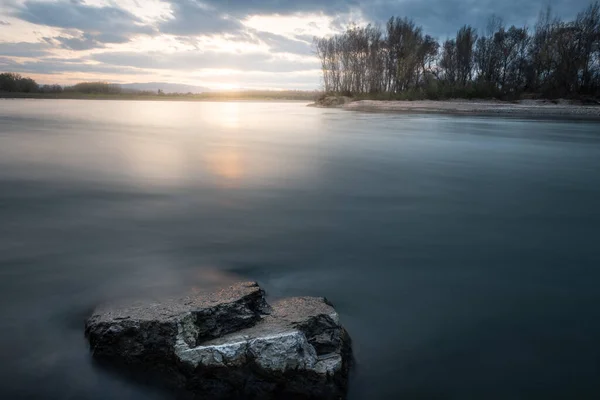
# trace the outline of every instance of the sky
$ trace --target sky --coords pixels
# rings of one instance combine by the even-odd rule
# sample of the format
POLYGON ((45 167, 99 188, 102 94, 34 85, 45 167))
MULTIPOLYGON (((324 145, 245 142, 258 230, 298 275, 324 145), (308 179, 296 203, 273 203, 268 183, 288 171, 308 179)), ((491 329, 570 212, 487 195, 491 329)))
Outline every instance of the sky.
POLYGON ((117 83, 156 82, 180 83, 218 89, 288 89, 311 90, 320 88, 319 64, 313 53, 312 40, 313 36, 328 36, 342 31, 351 23, 361 24, 372 23, 383 25, 390 16, 407 16, 423 27, 425 32, 441 40, 453 35, 460 26, 468 24, 483 30, 488 18, 493 15, 501 17, 507 25, 533 26, 541 9, 550 5, 556 15, 569 19, 589 5, 591 0, 264 0, 0 0, 0 72, 17 72, 36 79, 38 83, 67 85, 82 81, 105 81, 117 83))

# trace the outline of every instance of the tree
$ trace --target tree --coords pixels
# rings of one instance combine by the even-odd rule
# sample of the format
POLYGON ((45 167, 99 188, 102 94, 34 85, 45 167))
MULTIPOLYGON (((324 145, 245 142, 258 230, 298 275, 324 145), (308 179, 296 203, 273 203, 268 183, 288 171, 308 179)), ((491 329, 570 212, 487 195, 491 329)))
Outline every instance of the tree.
POLYGON ((40 90, 41 93, 59 93, 63 92, 63 90, 62 86, 55 84, 53 85, 45 85, 41 86, 39 90, 40 90))
POLYGON ((65 88, 65 91, 75 92, 79 93, 88 94, 119 94, 123 91, 120 86, 116 84, 112 84, 105 82, 82 82, 76 84, 73 86, 65 88))
POLYGON ((596 1, 579 14, 575 20, 565 22, 553 16, 550 7, 542 11, 532 32, 526 27, 506 26, 498 16, 490 18, 486 31, 479 37, 473 27, 466 25, 459 29, 455 37, 447 40, 442 44, 427 34, 409 18, 391 17, 383 29, 372 25, 362 26, 352 25, 343 33, 325 38, 314 38, 315 53, 320 60, 324 91, 347 94, 384 93, 396 97, 430 96, 437 98, 446 95, 508 96, 514 98, 525 92, 542 94, 548 97, 590 95, 600 95, 600 6, 596 1))
POLYGON ((442 51, 442 55, 440 61, 440 66, 443 72, 443 79, 447 82, 451 84, 455 84, 457 82, 458 72, 457 49, 456 42, 453 38, 445 41, 442 51))
POLYGON ((493 15, 489 20, 486 35, 479 37, 476 43, 474 53, 474 61, 476 69, 477 79, 480 84, 489 87, 497 88, 500 72, 500 65, 501 53, 498 48, 496 38, 496 33, 500 31, 504 30, 504 25, 501 19, 493 15))
POLYGON ((580 87, 581 91, 588 93, 598 90, 600 83, 598 80, 600 72, 600 67, 599 63, 600 55, 600 4, 597 2, 592 4, 584 11, 578 14, 575 24, 578 32, 578 40, 581 64, 580 87))
POLYGON ((18 74, 14 73, 2 73, 0 76, 0 91, 12 92, 16 92, 31 93, 36 92, 40 89, 38 85, 32 78, 25 78, 18 74))
POLYGON ((460 85, 464 86, 472 79, 474 58, 473 55, 474 46, 477 39, 477 35, 472 27, 465 25, 458 32, 456 38, 456 67, 457 81, 460 85))

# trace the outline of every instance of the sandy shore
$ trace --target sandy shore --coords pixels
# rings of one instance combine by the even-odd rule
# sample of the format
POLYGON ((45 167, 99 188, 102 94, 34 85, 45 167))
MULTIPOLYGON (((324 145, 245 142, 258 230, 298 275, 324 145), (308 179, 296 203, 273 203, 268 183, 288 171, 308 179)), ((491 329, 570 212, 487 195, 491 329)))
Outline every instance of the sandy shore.
POLYGON ((438 101, 387 101, 361 100, 340 105, 340 108, 347 110, 377 112, 397 112, 454 114, 475 115, 504 116, 524 118, 577 119, 600 120, 600 106, 594 105, 577 105, 565 100, 555 103, 542 100, 525 100, 515 103, 496 101, 474 101, 460 100, 438 101))

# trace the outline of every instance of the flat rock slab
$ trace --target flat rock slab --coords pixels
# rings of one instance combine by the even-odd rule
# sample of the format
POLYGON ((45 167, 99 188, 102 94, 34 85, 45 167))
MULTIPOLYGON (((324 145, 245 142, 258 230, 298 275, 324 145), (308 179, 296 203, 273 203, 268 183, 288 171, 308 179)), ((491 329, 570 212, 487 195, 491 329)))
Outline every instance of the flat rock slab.
POLYGON ((271 306, 265 301, 264 292, 256 283, 242 283, 214 292, 200 292, 180 298, 156 302, 138 302, 99 307, 86 322, 86 334, 95 357, 116 365, 134 366, 159 373, 167 383, 205 399, 240 398, 258 398, 339 399, 345 397, 351 357, 350 339, 332 305, 323 298, 303 297, 279 300, 271 306))

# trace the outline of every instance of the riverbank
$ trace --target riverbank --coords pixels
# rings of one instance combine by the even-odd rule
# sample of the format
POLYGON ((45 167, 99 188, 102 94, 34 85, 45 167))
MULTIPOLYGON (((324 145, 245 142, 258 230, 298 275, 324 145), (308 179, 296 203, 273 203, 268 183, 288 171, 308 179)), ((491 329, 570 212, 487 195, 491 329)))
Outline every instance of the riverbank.
POLYGON ((524 100, 513 102, 509 102, 494 100, 455 100, 435 101, 431 100, 415 101, 387 101, 373 100, 341 101, 337 102, 329 100, 327 103, 314 104, 318 107, 333 107, 352 111, 375 112, 410 113, 427 113, 463 115, 503 116, 525 118, 600 120, 600 105, 590 105, 568 100, 524 100), (330 106, 326 104, 335 104, 330 106))

